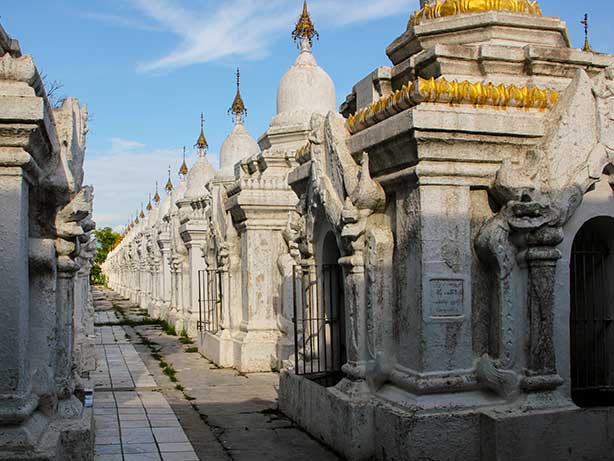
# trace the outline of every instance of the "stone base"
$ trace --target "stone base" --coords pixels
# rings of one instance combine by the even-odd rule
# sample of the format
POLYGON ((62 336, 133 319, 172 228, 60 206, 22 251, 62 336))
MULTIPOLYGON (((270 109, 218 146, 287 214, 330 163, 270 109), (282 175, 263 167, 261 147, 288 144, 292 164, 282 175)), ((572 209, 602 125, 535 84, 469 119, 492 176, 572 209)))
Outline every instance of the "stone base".
POLYGON ((278 368, 280 361, 288 358, 293 349, 285 346, 272 332, 257 332, 243 333, 233 338, 230 334, 215 335, 207 332, 199 333, 199 351, 207 358, 217 365, 222 367, 235 368, 243 373, 270 372, 278 368), (280 352, 287 355, 280 356, 280 352))
POLYGON ((0 427, 0 460, 55 461, 90 461, 94 459, 94 425, 93 412, 91 408, 84 408, 78 417, 66 419, 60 418, 50 421, 39 413, 35 413, 28 422, 16 427, 0 427))
MULTIPOLYGON (((531 401, 523 405, 492 407, 479 409, 441 408, 427 410, 407 407, 393 406, 365 392, 354 392, 359 386, 354 384, 344 389, 343 382, 333 388, 326 388, 284 370, 281 375, 279 398, 281 410, 298 424, 348 459, 359 460, 421 459, 442 460, 454 459, 489 460, 548 459, 565 460, 590 459, 611 459, 614 448, 614 409, 579 409, 573 406, 531 409, 531 401)), ((561 400, 552 399, 552 405, 559 405, 561 400)))

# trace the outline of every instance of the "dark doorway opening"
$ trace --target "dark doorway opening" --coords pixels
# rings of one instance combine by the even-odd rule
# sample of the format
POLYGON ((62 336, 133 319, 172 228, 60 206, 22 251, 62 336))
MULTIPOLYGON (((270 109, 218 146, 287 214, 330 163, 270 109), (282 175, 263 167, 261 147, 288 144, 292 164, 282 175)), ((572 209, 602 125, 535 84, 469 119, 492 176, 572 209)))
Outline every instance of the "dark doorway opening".
POLYGON ((614 219, 607 217, 597 217, 586 222, 574 239, 570 264, 570 287, 571 309, 570 333, 571 339, 571 366, 572 400, 581 407, 610 406, 614 404, 614 329, 612 325, 614 318, 614 272, 612 252, 614 241, 614 219))
POLYGON ((341 369, 347 360, 346 341, 344 283, 342 269, 338 262, 341 255, 333 233, 329 231, 324 240, 319 264, 314 266, 297 266, 295 270, 294 285, 295 289, 294 304, 295 350, 295 372, 327 387, 336 385, 344 376, 341 369))

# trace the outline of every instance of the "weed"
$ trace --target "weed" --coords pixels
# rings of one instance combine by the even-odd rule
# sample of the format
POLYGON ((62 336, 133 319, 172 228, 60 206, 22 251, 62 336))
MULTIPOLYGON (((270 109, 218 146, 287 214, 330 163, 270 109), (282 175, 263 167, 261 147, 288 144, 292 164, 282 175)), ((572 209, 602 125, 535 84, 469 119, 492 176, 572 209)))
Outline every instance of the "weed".
POLYGON ((184 398, 188 401, 193 401, 197 399, 189 395, 184 392, 184 398))
POLYGON ((198 351, 198 347, 189 347, 185 349, 186 354, 187 353, 197 353, 198 351))
POLYGON ((182 344, 186 345, 190 345, 195 343, 194 342, 188 335, 185 329, 183 329, 180 336, 179 340, 182 344))
POLYGON ((183 392, 185 389, 181 384, 177 384, 175 387, 176 390, 183 392))

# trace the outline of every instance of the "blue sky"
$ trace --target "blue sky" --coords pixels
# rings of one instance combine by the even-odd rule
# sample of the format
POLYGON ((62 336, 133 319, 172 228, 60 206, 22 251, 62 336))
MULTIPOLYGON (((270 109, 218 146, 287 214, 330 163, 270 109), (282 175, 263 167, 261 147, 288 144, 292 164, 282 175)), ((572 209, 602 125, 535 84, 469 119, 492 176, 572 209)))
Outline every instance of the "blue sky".
MULTIPOLYGON (((249 113, 246 126, 256 139, 264 132, 274 114, 277 83, 296 57, 297 51, 289 36, 302 6, 302 0, 1 0, 0 21, 9 34, 20 41, 23 52, 32 54, 40 70, 64 85, 61 94, 75 96, 89 108, 91 117, 85 179, 96 187, 95 218, 100 226, 118 226, 126 223, 158 182, 164 185, 169 163, 176 183, 182 145, 187 146, 190 159, 194 157, 193 145, 198 137, 200 112, 204 112, 212 162, 217 166, 217 152, 233 125, 226 113, 235 93, 234 74, 236 66, 241 66, 242 91, 249 113)), ((410 13, 416 8, 419 0, 310 0, 309 5, 322 39, 313 47, 317 60, 335 81, 339 103, 343 100, 357 81, 379 66, 388 64, 385 47, 404 30, 410 13)), ((614 16, 614 2, 607 0, 539 0, 544 14, 560 16, 567 22, 573 46, 580 47, 583 42, 583 30, 579 22, 585 11, 591 16, 591 43, 596 51, 614 53, 610 21, 614 16)))

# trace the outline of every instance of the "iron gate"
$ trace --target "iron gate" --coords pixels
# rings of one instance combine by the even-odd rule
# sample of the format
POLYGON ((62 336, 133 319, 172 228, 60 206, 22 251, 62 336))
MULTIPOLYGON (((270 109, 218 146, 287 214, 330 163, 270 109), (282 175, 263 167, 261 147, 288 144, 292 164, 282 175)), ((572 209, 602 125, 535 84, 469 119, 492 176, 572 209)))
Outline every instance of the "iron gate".
POLYGON ((608 295, 613 291, 608 287, 613 283, 608 272, 608 260, 610 252, 606 241, 595 231, 599 221, 593 220, 585 224, 574 240, 570 269, 571 299, 571 365, 572 397, 575 403, 581 406, 614 405, 614 375, 612 371, 612 362, 614 358, 614 331, 611 327, 613 319, 612 298, 608 295))
POLYGON ((219 330, 222 304, 222 292, 221 273, 215 269, 208 269, 199 272, 199 320, 197 326, 198 330, 216 334, 219 330))
POLYGON ((294 266, 294 314, 295 356, 295 373, 306 377, 327 387, 336 385, 343 377, 341 367, 346 361, 344 300, 342 272, 340 265, 322 265, 320 270, 315 266, 294 266))

